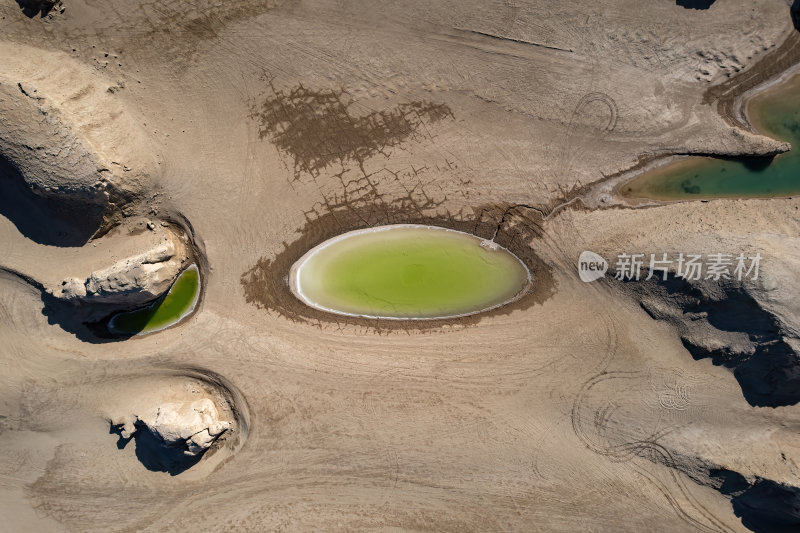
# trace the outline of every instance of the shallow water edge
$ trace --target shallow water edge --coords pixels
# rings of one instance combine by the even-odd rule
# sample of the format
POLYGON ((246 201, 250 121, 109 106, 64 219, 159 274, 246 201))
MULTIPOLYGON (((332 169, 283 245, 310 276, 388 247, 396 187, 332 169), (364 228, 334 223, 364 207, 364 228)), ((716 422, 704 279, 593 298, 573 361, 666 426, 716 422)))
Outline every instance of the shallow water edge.
POLYGON ((479 237, 473 234, 449 228, 431 225, 415 224, 392 224, 349 231, 333 237, 310 249, 293 264, 289 272, 288 283, 292 295, 304 304, 314 309, 337 315, 349 317, 398 321, 429 321, 455 319, 474 315, 502 307, 518 300, 530 292, 533 283, 531 273, 526 264, 518 257, 506 248, 493 241, 479 237), (512 297, 497 303, 466 312, 458 312, 427 316, 396 316, 376 314, 350 312, 324 305, 317 301, 303 290, 301 272, 317 254, 347 239, 361 235, 400 230, 430 230, 439 234, 449 233, 462 238, 467 238, 485 250, 495 251, 503 254, 514 261, 524 271, 524 281, 521 289, 516 292, 512 297))
MULTIPOLYGON (((113 316, 108 323, 108 329, 112 334, 140 336, 158 332, 178 324, 193 313, 198 303, 202 287, 202 282, 199 270, 196 264, 192 264, 181 272, 165 295, 145 307, 119 313, 113 316), (176 290, 183 292, 183 286, 186 282, 191 292, 190 298, 185 301, 172 301, 172 299, 185 296, 176 294, 176 290), (160 310, 168 308, 166 306, 176 307, 172 316, 157 316, 160 310), (136 326, 127 328, 116 324, 118 320, 131 322, 136 326), (154 327, 148 327, 151 323, 154 327), (192 279, 187 278, 192 275, 192 279)), ((167 313, 173 310, 167 309, 167 313)))
POLYGON ((680 201, 685 200, 703 200, 719 198, 764 198, 793 196, 800 193, 800 100, 800 74, 792 72, 751 92, 747 100, 745 109, 748 120, 758 132, 792 143, 792 151, 773 157, 717 158, 688 156, 652 169, 619 186, 616 191, 623 197, 634 200, 680 201))

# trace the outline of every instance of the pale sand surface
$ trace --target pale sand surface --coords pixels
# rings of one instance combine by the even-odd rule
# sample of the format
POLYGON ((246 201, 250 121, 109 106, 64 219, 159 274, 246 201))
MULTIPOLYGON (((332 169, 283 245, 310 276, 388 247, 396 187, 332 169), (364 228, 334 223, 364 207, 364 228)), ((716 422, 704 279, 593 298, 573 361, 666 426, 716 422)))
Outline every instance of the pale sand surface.
MULTIPOLYGON (((630 209, 601 199, 598 183, 650 156, 672 153, 772 153, 786 146, 728 123, 703 94, 739 70, 746 72, 794 34, 786 2, 719 1, 708 11, 686 10, 669 1, 550 2, 529 0, 475 1, 66 2, 66 11, 28 19, 12 0, 0 0, 0 100, 10 110, 0 139, 20 138, 58 153, 53 134, 31 127, 24 103, 48 107, 108 178, 110 195, 124 206, 108 220, 119 225, 81 246, 54 246, 33 240, 17 220, 0 215, 0 521, 12 531, 748 531, 708 475, 715 467, 800 487, 799 407, 760 407, 749 404, 731 370, 688 353, 677 321, 653 320, 635 290, 610 281, 582 284, 575 269, 579 252, 590 249, 609 259, 622 252, 761 252, 764 279, 750 291, 759 307, 779 319, 786 343, 798 347, 800 199, 730 200, 630 209), (294 303, 284 281, 293 262, 314 245, 344 231, 392 223, 431 223, 491 237, 524 259, 547 290, 497 313, 417 329, 313 314, 294 303), (45 284, 83 276, 150 249, 165 237, 167 219, 190 233, 204 278, 204 294, 194 315, 175 328, 128 340, 95 339, 62 327, 63 309, 48 315, 40 290, 17 274, 45 284), (143 403, 181 401, 199 387, 238 420, 237 428, 196 465, 177 475, 148 470, 138 458, 134 441, 119 450, 108 420, 144 409, 143 403), (261 294, 241 282, 263 275, 276 283, 261 294), (45 101, 20 94, 16 83, 35 85, 45 101), (286 119, 274 128, 263 104, 286 119), (326 118, 315 121, 302 111, 309 108, 326 118)), ((77 178, 69 185, 80 193, 93 185, 77 178)))

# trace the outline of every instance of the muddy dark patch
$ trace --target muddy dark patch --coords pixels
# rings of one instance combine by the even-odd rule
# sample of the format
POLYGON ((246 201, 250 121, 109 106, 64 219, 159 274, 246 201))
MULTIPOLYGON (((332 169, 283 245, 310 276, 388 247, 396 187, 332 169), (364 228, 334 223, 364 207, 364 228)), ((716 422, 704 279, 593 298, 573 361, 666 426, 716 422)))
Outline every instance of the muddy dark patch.
POLYGON ((300 85, 288 91, 278 90, 271 85, 271 94, 261 105, 253 110, 253 117, 259 122, 259 138, 271 140, 278 149, 292 158, 296 180, 304 173, 315 178, 323 169, 336 164, 344 165, 353 164, 361 167, 367 159, 378 154, 386 154, 386 150, 408 140, 414 139, 421 126, 438 122, 453 115, 449 107, 443 104, 420 101, 399 105, 392 109, 377 111, 364 115, 351 114, 353 99, 343 90, 313 90, 300 85))
MULTIPOLYGON (((227 26, 244 21, 282 7, 286 4, 291 4, 295 0, 243 0, 235 2, 220 2, 209 0, 196 0, 190 4, 182 2, 156 2, 142 6, 142 10, 146 13, 145 19, 136 25, 145 29, 136 40, 147 45, 142 47, 142 51, 151 50, 153 42, 159 43, 155 48, 159 54, 169 53, 172 60, 181 64, 194 58, 199 49, 220 38, 220 34, 227 26)), ((227 46, 234 46, 228 42, 227 46)))
POLYGON ((240 277, 246 301, 259 308, 274 312, 291 320, 319 325, 340 325, 350 324, 378 331, 405 330, 430 330, 450 326, 464 326, 478 323, 482 317, 505 314, 543 302, 553 295, 555 290, 551 267, 536 255, 528 243, 542 235, 540 212, 526 207, 504 204, 473 208, 469 214, 425 216, 415 209, 399 207, 380 211, 370 204, 360 208, 341 206, 316 218, 308 218, 299 238, 290 244, 284 243, 284 250, 275 257, 263 257, 240 277), (524 262, 534 277, 532 290, 521 298, 505 306, 480 314, 452 319, 421 321, 392 321, 342 316, 317 310, 304 304, 293 295, 289 287, 288 274, 291 266, 309 250, 328 239, 346 232, 368 227, 400 223, 432 225, 454 229, 486 238, 496 235, 495 241, 508 249, 524 262))

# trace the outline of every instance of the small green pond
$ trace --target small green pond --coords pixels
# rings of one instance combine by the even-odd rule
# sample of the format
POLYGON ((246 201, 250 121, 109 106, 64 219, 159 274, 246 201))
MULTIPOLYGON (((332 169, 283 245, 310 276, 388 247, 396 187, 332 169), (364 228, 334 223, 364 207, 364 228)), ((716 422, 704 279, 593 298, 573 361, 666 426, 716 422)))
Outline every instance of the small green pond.
POLYGON ((290 283, 292 291, 301 301, 317 309, 345 315, 395 319, 425 319, 457 317, 490 309, 512 301, 525 292, 530 284, 530 275, 525 265, 509 251, 473 235, 438 227, 413 225, 392 225, 350 232, 326 241, 310 251, 291 268, 290 283))
POLYGON ((196 265, 192 265, 181 273, 166 294, 148 306, 134 310, 120 313, 112 317, 108 325, 109 330, 114 334, 139 335, 159 331, 179 322, 193 311, 197 303, 201 289, 199 271, 196 265))
POLYGON ((624 196, 662 200, 677 200, 726 197, 742 197, 747 198, 797 195, 800 191, 800 75, 753 98, 748 107, 748 114, 754 126, 763 134, 792 143, 792 150, 775 158, 749 158, 727 159, 696 157, 682 160, 647 173, 622 187, 621 192, 624 196))

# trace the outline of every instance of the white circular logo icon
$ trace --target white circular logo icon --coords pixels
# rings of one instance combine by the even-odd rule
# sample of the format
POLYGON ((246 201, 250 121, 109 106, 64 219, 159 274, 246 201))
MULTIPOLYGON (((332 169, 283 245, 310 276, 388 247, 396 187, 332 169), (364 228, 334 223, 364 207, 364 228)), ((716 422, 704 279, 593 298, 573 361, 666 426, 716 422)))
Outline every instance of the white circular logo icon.
POLYGON ((578 266, 580 279, 584 282, 593 282, 603 277, 608 269, 608 263, 602 256, 590 251, 584 251, 579 255, 578 266))

